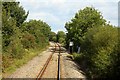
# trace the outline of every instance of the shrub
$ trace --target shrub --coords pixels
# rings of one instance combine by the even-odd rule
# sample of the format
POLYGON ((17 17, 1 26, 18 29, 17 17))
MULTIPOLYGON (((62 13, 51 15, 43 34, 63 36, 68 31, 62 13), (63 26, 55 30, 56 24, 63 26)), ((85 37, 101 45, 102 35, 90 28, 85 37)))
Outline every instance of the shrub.
POLYGON ((21 59, 23 57, 24 53, 23 45, 22 45, 20 40, 19 39, 15 39, 12 41, 11 42, 8 48, 9 53, 11 54, 13 58, 16 58, 21 59))
POLYGON ((79 53, 73 53, 73 59, 79 63, 80 63, 81 59, 81 54, 79 53))
POLYGON ((112 63, 115 61, 112 59, 115 59, 115 56, 112 55, 118 54, 114 52, 115 49, 118 42, 118 37, 117 28, 110 26, 103 26, 101 27, 96 27, 89 29, 86 35, 84 40, 85 40, 83 44, 82 45, 82 49, 83 47, 82 52, 84 53, 87 60, 87 64, 88 70, 90 77, 96 78, 95 77, 100 78, 111 77, 115 75, 110 75, 113 73, 113 69, 112 69, 115 63, 112 63))
POLYGON ((35 38, 32 34, 25 32, 27 33, 24 33, 21 41, 24 48, 27 49, 31 48, 35 48, 36 45, 35 38))

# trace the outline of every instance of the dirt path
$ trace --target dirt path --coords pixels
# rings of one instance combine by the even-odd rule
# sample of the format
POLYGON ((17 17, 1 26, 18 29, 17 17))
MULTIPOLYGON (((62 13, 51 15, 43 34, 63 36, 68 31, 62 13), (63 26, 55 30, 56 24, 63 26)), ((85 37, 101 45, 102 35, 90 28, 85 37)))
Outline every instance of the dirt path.
MULTIPOLYGON (((49 47, 49 49, 48 49, 45 51, 44 51, 34 58, 28 62, 28 63, 21 67, 17 69, 14 73, 9 76, 5 77, 8 78, 36 78, 39 72, 42 68, 45 63, 52 52, 54 46, 53 42, 52 44, 51 42, 51 46, 53 46, 53 47, 49 47)), ((76 65, 71 59, 67 57, 69 54, 63 50, 64 52, 61 53, 61 62, 60 60, 61 68, 61 78, 80 78, 84 79, 86 78, 84 74, 80 69, 78 65, 77 67, 77 63, 76 65)), ((54 54, 47 68, 46 69, 45 73, 43 74, 46 74, 41 77, 43 78, 57 78, 57 65, 58 65, 57 63, 58 59, 57 61, 58 57, 58 51, 55 53, 54 54)))

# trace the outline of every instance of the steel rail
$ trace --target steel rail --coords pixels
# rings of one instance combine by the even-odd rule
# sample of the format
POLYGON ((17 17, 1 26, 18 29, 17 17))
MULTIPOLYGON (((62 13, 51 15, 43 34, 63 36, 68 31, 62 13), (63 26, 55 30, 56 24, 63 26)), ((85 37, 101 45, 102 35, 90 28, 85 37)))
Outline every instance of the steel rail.
POLYGON ((61 48, 59 44, 57 44, 59 48, 58 61, 58 69, 57 80, 60 80, 60 58, 61 48))
POLYGON ((37 76, 36 80, 40 80, 46 69, 52 57, 54 52, 55 52, 56 48, 56 43, 55 45, 55 50, 54 51, 47 60, 43 67, 37 76))
POLYGON ((57 45, 59 48, 58 61, 58 67, 57 76, 57 80, 60 80, 60 75, 61 77, 60 72, 60 56, 61 50, 61 46, 57 43, 56 45, 55 43, 55 47, 54 51, 49 57, 41 70, 37 76, 36 80, 41 80, 42 77, 51 59, 56 50, 57 45))

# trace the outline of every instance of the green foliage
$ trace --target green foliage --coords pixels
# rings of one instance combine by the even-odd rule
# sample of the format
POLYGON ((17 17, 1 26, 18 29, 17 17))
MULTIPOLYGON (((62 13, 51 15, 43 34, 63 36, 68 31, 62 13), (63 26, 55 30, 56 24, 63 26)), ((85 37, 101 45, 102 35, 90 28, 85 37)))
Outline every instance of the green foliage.
POLYGON ((45 37, 49 37, 49 35, 51 31, 51 30, 50 26, 46 23, 40 20, 36 21, 38 20, 30 20, 29 22, 25 22, 22 27, 21 29, 24 31, 27 31, 32 34, 36 36, 39 34, 40 34, 41 31, 41 35, 42 33, 45 37))
POLYGON ((51 30, 50 26, 46 23, 40 20, 31 20, 28 22, 24 22, 26 19, 28 15, 28 12, 26 13, 22 6, 19 6, 19 2, 3 2, 2 13, 2 23, 3 21, 2 28, 2 40, 3 56, 3 72, 7 70, 7 68, 9 72, 11 68, 12 69, 16 67, 19 67, 25 61, 22 61, 24 58, 25 55, 28 59, 28 60, 35 56, 36 54, 37 53, 32 54, 28 54, 29 50, 33 49, 34 51, 38 49, 40 50, 46 47, 49 43, 49 35, 51 31, 51 30), (30 55, 31 55, 31 57, 27 56, 30 55), (21 62, 19 62, 20 61, 21 59, 21 62), (18 63, 17 62, 18 60, 18 63), (15 66, 12 66, 13 65, 15 66), (11 66, 13 67, 10 67, 11 66))
POLYGON ((62 44, 66 43, 65 42, 65 40, 66 34, 62 31, 58 31, 57 36, 57 42, 58 42, 62 44))
POLYGON ((114 62, 115 56, 112 55, 118 54, 114 52, 114 50, 116 47, 118 43, 118 35, 117 28, 110 26, 100 26, 102 27, 93 28, 89 29, 84 40, 84 43, 82 45, 82 52, 86 54, 85 55, 87 62, 86 64, 87 64, 89 72, 91 73, 89 73, 92 77, 96 78, 94 77, 100 78, 100 77, 104 78, 109 77, 114 77, 114 75, 112 75, 114 72, 113 67, 115 64, 114 62))
POLYGON ((20 40, 18 38, 15 40, 11 41, 11 42, 8 48, 9 53, 11 53, 12 57, 12 58, 16 58, 21 59, 22 58, 24 54, 24 50, 20 40))
POLYGON ((119 33, 119 28, 108 24, 106 22, 103 18, 101 14, 98 10, 95 9, 90 7, 87 7, 82 10, 79 10, 78 13, 76 13, 74 18, 69 22, 66 23, 65 28, 66 28, 68 32, 66 36, 66 43, 67 47, 69 46, 69 42, 72 41, 74 42, 74 51, 77 51, 77 46, 80 46, 81 48, 81 54, 78 54, 74 53, 73 56, 75 61, 82 65, 89 78, 114 78, 119 77, 120 73, 120 57, 119 52, 120 54, 119 45, 120 45, 118 31, 119 33))
POLYGON ((16 21, 12 18, 8 19, 10 16, 8 12, 8 16, 5 10, 3 8, 2 15, 3 13, 2 18, 2 23, 3 21, 2 27, 2 31, 3 37, 2 35, 3 39, 2 37, 3 41, 3 50, 4 48, 4 47, 9 45, 10 41, 10 37, 15 33, 14 30, 14 29, 16 26, 16 21), (6 17, 6 15, 7 15, 7 16, 6 17), (12 23, 12 24, 11 25, 11 23, 12 23))
POLYGON ((19 33, 21 33, 19 29, 19 27, 18 29, 16 25, 17 23, 17 22, 14 17, 11 16, 11 9, 10 11, 11 7, 10 4, 13 4, 15 2, 11 3, 13 2, 9 3, 4 2, 2 5, 3 5, 2 10, 2 20, 3 22, 2 27, 2 31, 3 37, 2 35, 3 39, 2 37, 3 41, 2 39, 3 43, 3 46, 2 44, 3 49, 3 53, 5 51, 10 52, 8 51, 7 51, 10 45, 11 45, 11 48, 14 44, 14 48, 15 48, 19 47, 18 48, 16 51, 14 49, 13 52, 11 50, 11 55, 13 55, 15 51, 15 55, 16 54, 21 54, 18 52, 23 50, 22 49, 20 46, 22 46, 20 42, 21 42, 20 39, 21 34, 19 33))
POLYGON ((92 7, 87 7, 82 10, 80 10, 76 13, 74 18, 72 19, 71 20, 71 21, 66 23, 65 27, 68 32, 67 34, 66 43, 68 47, 70 41, 73 41, 74 43, 74 50, 77 51, 77 47, 75 46, 80 46, 81 45, 83 41, 85 36, 84 35, 87 31, 88 29, 94 27, 98 27, 100 25, 105 25, 105 21, 102 16, 100 12, 92 7))
MULTIPOLYGON (((22 6, 19 5, 19 2, 4 2, 2 3, 3 7, 1 8, 5 9, 6 13, 8 13, 9 13, 11 17, 15 19, 16 22, 17 20, 16 25, 18 28, 26 19, 29 13, 28 11, 26 15, 26 13, 22 6)), ((7 15, 9 14, 5 14, 7 15)), ((9 18, 8 17, 8 19, 9 19, 9 18)))
POLYGON ((37 44, 38 45, 42 47, 42 44, 47 43, 48 43, 49 39, 49 35, 51 31, 50 26, 44 22, 40 20, 36 21, 38 20, 30 20, 29 22, 25 22, 22 26, 21 29, 24 33, 25 32, 24 38, 23 45, 25 42, 24 41, 26 41, 30 39, 31 37, 31 41, 28 41, 29 44, 27 45, 27 44, 25 45, 30 47, 29 45, 31 45, 35 46, 35 44, 38 48, 37 44), (25 33, 28 32, 27 34, 25 33))
POLYGON ((81 55, 82 54, 77 53, 73 53, 73 56, 74 60, 78 62, 78 64, 81 60, 80 61, 81 57, 80 59, 81 55))
POLYGON ((55 32, 51 32, 49 36, 49 40, 52 41, 56 42, 56 38, 57 40, 56 36, 57 37, 55 32))
POLYGON ((34 47, 38 44, 35 43, 35 37, 31 34, 27 32, 26 31, 23 35, 22 40, 21 39, 22 44, 25 49, 34 48, 36 48, 34 47))

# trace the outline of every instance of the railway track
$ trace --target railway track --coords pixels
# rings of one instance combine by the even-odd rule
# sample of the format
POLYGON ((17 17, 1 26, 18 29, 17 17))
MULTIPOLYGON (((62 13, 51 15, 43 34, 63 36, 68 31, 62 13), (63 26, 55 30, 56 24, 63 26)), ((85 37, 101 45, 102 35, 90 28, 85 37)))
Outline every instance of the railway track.
MULTIPOLYGON (((50 55, 49 57, 42 68, 37 76, 36 80, 41 80, 44 75, 44 74, 47 69, 46 69, 50 64, 51 60, 53 56, 57 51, 58 54, 57 61, 56 65, 57 63, 57 68, 56 66, 57 70, 56 68, 57 72, 56 77, 57 75, 56 79, 59 80, 60 80, 60 75, 61 77, 60 73, 61 75, 60 71, 60 67, 61 69, 60 64, 60 58, 61 54, 60 56, 61 50, 61 46, 57 43, 55 43, 54 47, 53 51, 54 50, 50 55), (59 49, 58 50, 58 48, 59 48, 59 49)), ((54 68, 53 66, 53 70, 56 70, 54 68)), ((51 72, 51 74, 52 74, 52 73, 51 72)), ((49 74, 48 73, 48 75, 49 75, 49 74)))

